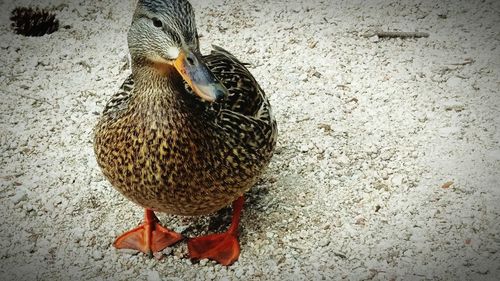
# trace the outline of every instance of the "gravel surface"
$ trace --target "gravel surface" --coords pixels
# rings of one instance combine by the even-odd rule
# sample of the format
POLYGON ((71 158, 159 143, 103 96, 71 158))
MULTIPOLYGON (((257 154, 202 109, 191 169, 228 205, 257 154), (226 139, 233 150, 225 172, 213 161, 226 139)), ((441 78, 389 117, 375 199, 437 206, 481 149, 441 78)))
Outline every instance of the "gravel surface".
MULTIPOLYGON (((222 46, 246 62, 271 99, 280 131, 276 153, 267 172, 247 196, 241 229, 242 256, 232 267, 224 267, 206 260, 193 264, 186 258, 187 248, 184 242, 165 250, 154 258, 115 249, 110 245, 118 234, 135 226, 142 220, 142 210, 113 190, 97 167, 92 148, 92 129, 107 100, 129 73, 126 37, 135 1, 43 1, 31 1, 38 6, 53 8, 60 22, 60 31, 41 37, 26 37, 13 34, 8 15, 16 4, 0 0, 0 64, 0 139, 1 149, 0 176, 0 280, 331 280, 496 280, 500 274, 500 29, 500 1, 392 1, 221 1, 191 1, 196 11, 203 52, 208 53, 211 44, 222 46), (379 38, 371 35, 378 31, 416 31, 430 33, 428 38, 379 38)), ((224 230, 230 222, 230 208, 208 217, 186 218, 158 214, 164 224, 190 236, 224 230)), ((23 0, 16 5, 30 5, 30 1, 23 0)))

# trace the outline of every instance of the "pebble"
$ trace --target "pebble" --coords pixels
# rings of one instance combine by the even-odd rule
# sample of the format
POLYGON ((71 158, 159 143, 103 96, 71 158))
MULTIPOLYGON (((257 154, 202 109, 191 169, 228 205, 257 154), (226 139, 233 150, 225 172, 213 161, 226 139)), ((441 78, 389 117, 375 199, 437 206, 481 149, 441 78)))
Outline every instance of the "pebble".
POLYGON ((237 278, 241 278, 243 276, 244 272, 245 271, 241 268, 237 268, 235 271, 235 275, 237 278))
POLYGON ((299 80, 304 82, 308 81, 308 77, 306 73, 304 73, 300 75, 299 80))
POLYGON ((21 202, 26 200, 27 198, 27 194, 25 190, 21 188, 19 188, 15 191, 17 192, 10 198, 13 204, 15 204, 15 205, 21 202))
POLYGON ((100 260, 104 259, 102 258, 104 257, 102 252, 100 251, 96 251, 98 250, 94 251, 93 250, 92 257, 93 259, 97 261, 100 260))
POLYGON ((158 260, 161 260, 162 259, 164 255, 163 252, 154 252, 153 255, 154 258, 158 260))
POLYGON ((80 240, 84 237, 85 229, 82 228, 77 226, 77 227, 74 228, 72 233, 72 237, 75 241, 79 241, 80 240))
POLYGON ((324 238, 320 240, 318 244, 321 247, 325 247, 329 245, 330 244, 330 240, 328 239, 324 238))
POLYGON ((387 161, 391 159, 393 157, 394 151, 390 150, 385 150, 381 152, 380 157, 383 160, 387 161))
POLYGON ((216 276, 214 272, 210 271, 206 273, 205 276, 207 280, 212 280, 216 278, 216 276))
POLYGON ((171 254, 173 250, 172 251, 172 247, 168 247, 164 249, 163 248, 162 253, 165 255, 169 255, 171 254))
POLYGON ((459 127, 446 127, 444 128, 440 128, 438 131, 438 132, 441 137, 445 137, 445 138, 457 133, 461 130, 460 129, 459 127))
POLYGON ((450 111, 460 112, 464 110, 465 109, 465 105, 463 103, 455 102, 448 102, 450 103, 445 103, 444 106, 445 110, 450 111))
POLYGON ((391 179, 391 183, 394 185, 399 186, 403 183, 403 176, 398 174, 394 175, 393 175, 391 179))
POLYGON ((147 281, 160 281, 162 280, 159 273, 158 272, 154 270, 151 270, 147 272, 147 281))
POLYGON ((338 156, 336 160, 337 163, 343 166, 346 165, 348 165, 350 162, 350 160, 346 155, 342 154, 338 156))
POLYGON ((300 146, 299 149, 300 152, 304 153, 309 151, 310 147, 308 144, 304 144, 300 146))
POLYGON ((497 161, 500 161, 500 149, 495 149, 497 150, 492 150, 488 151, 487 155, 493 159, 497 161))
POLYGON ((387 171, 386 170, 382 170, 380 173, 380 175, 383 180, 387 180, 389 177, 389 175, 387 171))

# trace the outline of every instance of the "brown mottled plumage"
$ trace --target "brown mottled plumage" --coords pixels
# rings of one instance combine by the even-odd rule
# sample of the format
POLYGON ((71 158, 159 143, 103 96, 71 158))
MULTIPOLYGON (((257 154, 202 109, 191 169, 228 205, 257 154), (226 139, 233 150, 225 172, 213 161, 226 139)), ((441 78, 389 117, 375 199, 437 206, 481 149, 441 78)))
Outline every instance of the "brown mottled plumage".
POLYGON ((98 163, 111 184, 126 197, 146 209, 179 215, 202 215, 214 212, 230 204, 252 187, 270 160, 276 141, 276 124, 271 112, 270 105, 262 90, 245 66, 225 50, 216 46, 211 54, 202 57, 199 53, 198 41, 192 9, 188 2, 183 0, 140 0, 129 33, 129 47, 132 59, 132 74, 108 103, 95 129, 94 147, 98 163), (213 101, 202 99, 183 78, 179 71, 170 65, 175 59, 176 50, 191 50, 227 90, 224 97, 213 101))
POLYGON ((228 205, 250 188, 269 162, 275 144, 276 124, 271 114, 269 104, 263 92, 245 67, 229 54, 217 47, 210 55, 204 57, 207 65, 229 91, 228 99, 212 105, 197 99, 186 85, 180 83, 182 78, 174 72, 167 79, 150 75, 134 79, 132 74, 108 103, 95 131, 95 150, 99 164, 112 185, 128 198, 146 208, 177 215, 202 215, 216 211, 228 205), (175 80, 177 87, 169 87, 168 79, 175 80))

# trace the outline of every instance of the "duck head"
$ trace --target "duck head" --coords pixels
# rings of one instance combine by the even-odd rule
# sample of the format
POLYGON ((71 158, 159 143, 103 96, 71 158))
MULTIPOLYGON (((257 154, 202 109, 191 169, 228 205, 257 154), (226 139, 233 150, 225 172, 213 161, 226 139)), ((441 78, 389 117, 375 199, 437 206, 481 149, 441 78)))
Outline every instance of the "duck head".
POLYGON ((128 35, 128 44, 133 64, 145 64, 152 67, 162 75, 168 76, 171 71, 177 71, 198 96, 204 100, 211 102, 220 100, 227 95, 227 90, 217 79, 204 63, 200 52, 194 12, 190 3, 186 0, 139 0, 136 8, 128 35))

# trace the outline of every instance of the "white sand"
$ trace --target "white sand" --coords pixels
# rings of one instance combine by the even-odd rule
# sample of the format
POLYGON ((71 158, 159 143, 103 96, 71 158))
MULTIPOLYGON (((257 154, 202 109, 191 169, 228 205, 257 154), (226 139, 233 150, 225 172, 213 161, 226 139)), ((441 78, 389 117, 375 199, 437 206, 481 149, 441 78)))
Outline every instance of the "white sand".
MULTIPOLYGON (((246 62, 271 99, 280 129, 277 152, 266 174, 248 196, 241 229, 242 253, 239 262, 227 268, 205 260, 193 265, 187 258, 185 242, 165 251, 161 260, 116 250, 110 245, 116 236, 140 223, 143 211, 114 191, 97 167, 92 148, 92 129, 105 103, 128 74, 126 36, 135 1, 102 0, 79 4, 45 0, 39 6, 55 6, 61 24, 73 27, 37 39, 12 34, 8 17, 15 4, 1 1, 0 134, 1 151, 0 188, 0 280, 272 280, 311 279, 436 280, 498 280, 500 273, 500 80, 500 1, 406 1, 403 5, 381 1, 233 1, 193 1, 205 54, 211 44, 221 45, 246 62), (430 38, 410 39, 381 39, 362 36, 373 30, 425 31, 430 38), (448 189, 440 187, 449 180, 454 182, 448 189)), ((225 230, 231 212, 227 210, 209 218, 175 218, 160 214, 163 224, 190 235, 225 230)))

